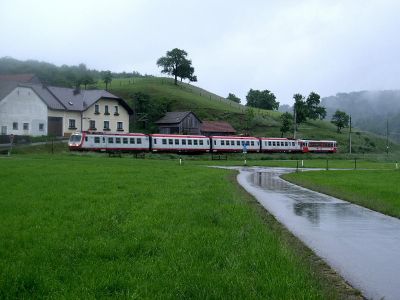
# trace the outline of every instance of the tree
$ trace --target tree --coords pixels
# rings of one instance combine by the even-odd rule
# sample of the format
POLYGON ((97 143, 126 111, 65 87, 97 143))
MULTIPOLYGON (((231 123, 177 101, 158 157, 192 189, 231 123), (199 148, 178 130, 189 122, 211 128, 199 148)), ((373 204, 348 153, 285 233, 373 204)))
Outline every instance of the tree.
POLYGON ((256 107, 258 108, 270 110, 277 110, 279 107, 279 102, 276 101, 276 97, 275 96, 271 91, 267 90, 262 91, 250 89, 246 97, 247 102, 246 106, 256 107))
POLYGON ((294 106, 294 111, 296 123, 295 121, 296 130, 300 124, 305 122, 307 120, 308 112, 307 105, 304 98, 305 97, 300 94, 295 94, 293 97, 295 101, 294 106))
POLYGON ((235 95, 236 94, 230 93, 229 93, 227 97, 227 99, 233 101, 237 103, 240 103, 241 101, 242 100, 235 95))
POLYGON ((307 112, 307 117, 313 120, 319 119, 323 120, 326 116, 326 109, 323 107, 319 106, 320 104, 320 97, 317 93, 313 92, 311 92, 309 96, 308 96, 306 100, 307 112))
POLYGON ((332 117, 331 123, 333 123, 336 127, 337 125, 337 132, 340 133, 341 133, 341 129, 348 126, 350 117, 345 112, 338 110, 337 109, 335 113, 332 117))
POLYGON ((106 85, 106 90, 108 90, 108 84, 111 84, 112 78, 112 76, 111 71, 105 71, 104 73, 103 71, 102 78, 103 81, 106 85))
POLYGON ((246 129, 248 132, 251 126, 251 124, 255 116, 254 110, 250 107, 246 109, 246 117, 245 115, 246 122, 246 129))
POLYGON ((175 48, 170 51, 167 51, 166 56, 159 58, 157 62, 158 67, 162 67, 164 69, 160 72, 174 76, 174 84, 177 85, 177 79, 179 76, 182 80, 186 78, 192 81, 197 81, 197 77, 194 74, 194 68, 191 66, 192 62, 186 58, 187 56, 187 52, 177 48, 175 48))
POLYGON ((290 131, 291 128, 293 124, 293 116, 289 112, 285 112, 280 116, 282 123, 280 130, 281 132, 281 137, 283 137, 283 136, 286 132, 290 131))

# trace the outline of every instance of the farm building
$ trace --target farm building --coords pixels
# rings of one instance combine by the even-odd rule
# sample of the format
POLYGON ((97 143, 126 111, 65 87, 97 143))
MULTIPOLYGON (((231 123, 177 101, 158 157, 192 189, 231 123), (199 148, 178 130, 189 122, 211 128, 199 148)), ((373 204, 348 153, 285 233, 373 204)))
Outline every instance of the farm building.
POLYGON ((194 113, 189 111, 183 112, 167 112, 165 116, 154 123, 158 124, 160 134, 200 134, 200 127, 202 122, 194 113))
POLYGON ((215 135, 218 136, 232 135, 236 134, 236 131, 229 123, 221 121, 203 121, 200 130, 202 135, 209 136, 215 135))
POLYGON ((103 90, 85 90, 48 86, 38 84, 36 78, 22 75, 4 76, 0 77, 0 134, 9 135, 9 134, 38 136, 43 135, 68 136, 76 130, 111 131, 129 132, 129 115, 133 113, 131 108, 123 99, 103 90))

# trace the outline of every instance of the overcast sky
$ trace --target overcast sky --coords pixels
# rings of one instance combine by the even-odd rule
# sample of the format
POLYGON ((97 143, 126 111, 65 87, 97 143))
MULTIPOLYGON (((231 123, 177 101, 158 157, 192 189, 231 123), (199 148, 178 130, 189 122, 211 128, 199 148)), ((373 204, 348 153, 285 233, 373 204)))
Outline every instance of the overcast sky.
POLYGON ((56 0, 42 1, 0 0, 0 56, 10 56, 21 60, 32 59, 47 61, 57 65, 85 63, 89 68, 117 71, 137 71, 144 74, 161 75, 160 70, 156 65, 156 60, 174 47, 186 50, 192 60, 198 80, 197 85, 223 96, 231 92, 242 98, 242 104, 249 89, 271 90, 282 104, 291 104, 293 94, 299 92, 307 96, 312 90, 325 97, 340 92, 361 90, 400 89, 400 16, 400 1, 396 0, 319 0, 255 1, 179 0, 118 0, 110 1, 56 0))

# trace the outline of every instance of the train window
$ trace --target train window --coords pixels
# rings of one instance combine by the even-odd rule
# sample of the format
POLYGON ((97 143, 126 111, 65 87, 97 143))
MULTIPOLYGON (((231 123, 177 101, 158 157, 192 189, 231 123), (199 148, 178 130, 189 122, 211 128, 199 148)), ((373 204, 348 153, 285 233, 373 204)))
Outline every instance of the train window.
POLYGON ((167 144, 167 139, 162 139, 162 144, 165 145, 167 144))
POLYGON ((214 145, 216 145, 216 141, 214 139, 214 145))
POLYGON ((186 140, 184 138, 182 141, 182 145, 186 145, 186 140))
POLYGON ((260 144, 259 140, 258 142, 257 140, 257 146, 261 145, 260 144))
POLYGON ((142 139, 141 138, 137 138, 137 142, 136 140, 137 144, 142 144, 142 139))
POLYGON ((188 145, 192 145, 192 140, 190 138, 188 141, 188 145))
POLYGON ((121 138, 117 137, 116 139, 116 143, 119 144, 121 143, 121 138))
POLYGON ((95 143, 100 143, 100 137, 95 137, 94 140, 95 143))
POLYGON ((285 142, 285 146, 288 146, 288 142, 285 142))
POLYGON ((157 144, 157 139, 153 139, 153 143, 156 144, 157 144))
POLYGON ((86 135, 85 139, 86 143, 88 141, 88 137, 86 135))
POLYGON ((254 141, 251 141, 251 146, 254 146, 254 141))
POLYGON ((194 142, 194 145, 198 145, 198 140, 196 139, 192 142, 194 142))
POLYGON ((109 144, 114 143, 114 139, 111 137, 108 138, 108 143, 111 143, 109 144))
POLYGON ((173 144, 173 139, 168 139, 168 144, 171 145, 173 144))
POLYGON ((225 141, 223 140, 221 140, 221 145, 225 145, 225 141))
POLYGON ((209 140, 207 140, 207 145, 209 145, 209 140))
POLYGON ((237 143, 237 146, 240 146, 240 141, 237 141, 236 145, 237 143))
POLYGON ((199 145, 203 145, 203 140, 199 140, 199 145))
POLYGON ((268 140, 268 146, 271 146, 272 145, 270 140, 269 142, 268 140))
POLYGON ((105 143, 105 137, 102 138, 103 143, 105 143))
POLYGON ((179 145, 179 139, 175 139, 175 145, 179 145))
POLYGON ((128 144, 128 138, 123 138, 123 144, 128 144))
POLYGON ((273 146, 276 146, 276 142, 274 140, 272 143, 273 146))
POLYGON ((295 142, 292 142, 292 146, 295 146, 295 142))
POLYGON ((130 144, 135 144, 135 138, 130 138, 130 144))

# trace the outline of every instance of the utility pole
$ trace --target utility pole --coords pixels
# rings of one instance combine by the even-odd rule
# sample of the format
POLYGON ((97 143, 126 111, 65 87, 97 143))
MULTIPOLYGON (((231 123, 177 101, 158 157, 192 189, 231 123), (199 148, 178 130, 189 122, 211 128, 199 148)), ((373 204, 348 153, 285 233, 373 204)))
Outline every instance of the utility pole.
POLYGON ((389 130, 388 119, 387 119, 386 134, 386 151, 388 156, 389 152, 389 140, 388 138, 389 134, 389 130))
POLYGON ((352 151, 352 141, 351 137, 352 131, 352 123, 351 116, 350 114, 349 123, 349 152, 351 155, 352 151))
POLYGON ((293 107, 294 111, 294 134, 293 138, 296 139, 296 133, 297 121, 296 110, 296 106, 295 108, 296 103, 295 102, 293 107))

